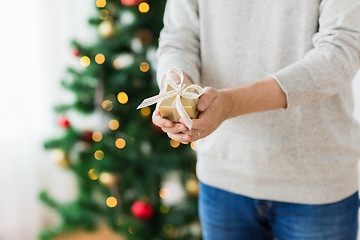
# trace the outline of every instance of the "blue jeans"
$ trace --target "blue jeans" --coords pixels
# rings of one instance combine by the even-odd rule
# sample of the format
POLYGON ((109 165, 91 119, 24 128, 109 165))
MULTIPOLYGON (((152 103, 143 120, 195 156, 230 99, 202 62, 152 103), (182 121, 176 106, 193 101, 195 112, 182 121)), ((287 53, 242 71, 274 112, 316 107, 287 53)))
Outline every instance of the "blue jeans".
POLYGON ((280 240, 357 240, 359 196, 357 192, 351 196, 345 199, 335 203, 318 205, 300 204, 261 200, 254 199, 222 190, 200 183, 199 208, 199 214, 203 236, 203 240, 271 240, 275 239, 280 240))

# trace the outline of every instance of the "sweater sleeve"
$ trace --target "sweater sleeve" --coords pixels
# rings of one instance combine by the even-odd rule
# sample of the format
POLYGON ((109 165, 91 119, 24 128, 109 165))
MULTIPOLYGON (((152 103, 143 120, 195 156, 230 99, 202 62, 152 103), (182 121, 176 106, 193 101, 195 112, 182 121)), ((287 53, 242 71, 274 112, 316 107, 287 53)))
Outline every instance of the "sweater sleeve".
POLYGON ((158 62, 157 69, 157 76, 156 76, 159 86, 162 86, 162 81, 169 68, 176 67, 182 70, 191 79, 193 83, 200 84, 200 54, 199 25, 198 0, 168 0, 166 4, 164 16, 164 26, 160 34, 159 46, 157 50, 157 58, 158 62))
POLYGON ((360 66, 360 5, 359 0, 323 0, 320 6, 319 25, 319 30, 313 37, 313 42, 314 48, 307 53, 304 58, 286 67, 271 75, 274 78, 285 93, 287 98, 287 105, 286 109, 291 109, 309 103, 320 100, 326 97, 334 95, 340 92, 350 84, 360 66))

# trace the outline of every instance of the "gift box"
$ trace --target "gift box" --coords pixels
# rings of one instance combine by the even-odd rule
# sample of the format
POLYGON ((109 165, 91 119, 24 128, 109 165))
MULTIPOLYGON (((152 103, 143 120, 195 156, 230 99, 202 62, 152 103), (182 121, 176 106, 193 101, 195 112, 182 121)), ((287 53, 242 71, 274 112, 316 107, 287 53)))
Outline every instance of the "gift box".
POLYGON ((159 104, 158 108, 162 117, 170 120, 173 122, 178 122, 181 117, 183 124, 191 130, 192 126, 192 119, 198 118, 197 103, 198 99, 203 93, 203 89, 199 85, 193 84, 189 85, 183 84, 184 79, 184 75, 180 69, 174 67, 168 70, 166 75, 167 85, 165 91, 162 90, 158 95, 146 99, 136 108, 138 109, 149 106, 153 104, 158 103, 159 104), (174 72, 178 74, 181 80, 178 85, 171 77, 171 72, 174 72))
MULTIPOLYGON (((174 103, 176 96, 173 96, 173 97, 162 100, 159 104, 159 111, 161 116, 175 123, 180 121, 178 121, 180 117, 178 112, 174 103)), ((182 104, 187 114, 191 119, 195 119, 199 116, 199 112, 197 108, 198 99, 190 99, 182 97, 180 97, 181 104, 182 104)), ((165 93, 169 92, 174 90, 172 86, 169 83, 166 88, 165 93)), ((196 89, 192 88, 190 88, 185 92, 194 93, 198 93, 196 89)), ((189 84, 185 84, 185 88, 191 85, 189 84)))

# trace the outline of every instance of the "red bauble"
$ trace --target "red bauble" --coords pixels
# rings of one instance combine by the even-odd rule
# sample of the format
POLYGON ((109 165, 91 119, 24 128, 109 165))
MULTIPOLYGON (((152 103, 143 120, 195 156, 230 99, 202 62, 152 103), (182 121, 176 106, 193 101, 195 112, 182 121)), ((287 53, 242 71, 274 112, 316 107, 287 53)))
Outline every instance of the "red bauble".
POLYGON ((139 219, 144 220, 148 220, 152 218, 154 213, 153 208, 149 203, 141 201, 137 201, 135 202, 134 202, 131 208, 131 211, 134 216, 139 219))
POLYGON ((121 3, 126 6, 130 6, 139 4, 145 1, 146 0, 121 0, 121 3))
POLYGON ((76 58, 77 57, 81 54, 80 53, 79 49, 73 49, 73 54, 76 58))
POLYGON ((66 128, 70 128, 70 123, 66 117, 64 116, 60 116, 58 120, 59 127, 60 126, 66 128))

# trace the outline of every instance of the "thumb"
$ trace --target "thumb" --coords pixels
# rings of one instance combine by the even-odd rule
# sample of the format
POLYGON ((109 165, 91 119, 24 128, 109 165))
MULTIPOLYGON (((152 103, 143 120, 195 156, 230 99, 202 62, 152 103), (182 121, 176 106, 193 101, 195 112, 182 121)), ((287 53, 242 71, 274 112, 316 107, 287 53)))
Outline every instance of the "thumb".
POLYGON ((205 89, 204 87, 204 91, 203 93, 199 99, 197 106, 197 109, 200 111, 205 111, 211 104, 216 97, 217 97, 218 93, 214 88, 210 87, 206 87, 205 89))

